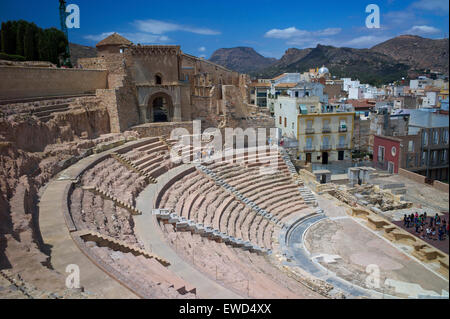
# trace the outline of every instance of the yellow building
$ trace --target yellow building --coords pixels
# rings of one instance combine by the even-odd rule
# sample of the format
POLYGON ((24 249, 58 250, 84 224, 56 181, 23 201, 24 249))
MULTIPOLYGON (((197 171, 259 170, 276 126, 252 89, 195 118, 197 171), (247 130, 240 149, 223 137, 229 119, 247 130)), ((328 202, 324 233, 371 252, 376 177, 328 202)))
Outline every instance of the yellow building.
POLYGON ((303 112, 307 114, 298 114, 297 134, 298 138, 298 158, 303 161, 311 163, 318 163, 327 164, 334 161, 347 160, 351 160, 352 140, 354 125, 355 112, 338 112, 332 110, 329 112, 303 112))

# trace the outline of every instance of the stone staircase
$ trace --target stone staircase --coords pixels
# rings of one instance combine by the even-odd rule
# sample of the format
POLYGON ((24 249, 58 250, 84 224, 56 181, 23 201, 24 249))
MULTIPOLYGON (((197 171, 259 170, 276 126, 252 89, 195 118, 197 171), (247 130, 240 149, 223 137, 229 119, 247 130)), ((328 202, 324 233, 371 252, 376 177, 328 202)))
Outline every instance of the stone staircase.
POLYGON ((227 183, 215 173, 211 170, 205 166, 197 163, 196 168, 208 176, 219 186, 223 188, 228 192, 235 196, 239 200, 249 207, 257 214, 268 220, 281 228, 286 227, 284 223, 272 214, 261 208, 255 203, 245 196, 239 191, 234 187, 227 183))
POLYGON ((304 183, 302 179, 298 173, 296 169, 291 160, 289 155, 285 149, 280 147, 279 150, 281 154, 281 157, 285 163, 288 168, 289 171, 292 179, 295 184, 303 187, 304 183))
POLYGON ((90 230, 81 230, 71 233, 74 235, 80 237, 83 241, 87 242, 91 241, 96 243, 100 247, 107 247, 115 251, 119 251, 123 253, 131 253, 135 256, 142 256, 149 259, 155 259, 161 264, 166 267, 170 265, 168 261, 154 254, 148 252, 142 249, 126 243, 109 236, 101 234, 97 232, 90 230))
POLYGON ((156 184, 157 182, 155 178, 148 173, 145 172, 136 165, 131 161, 122 155, 115 152, 111 153, 111 157, 112 157, 121 163, 129 169, 137 173, 142 176, 146 178, 147 183, 151 183, 156 184))
POLYGON ((13 275, 6 269, 2 269, 4 270, 0 270, 0 278, 3 278, 7 282, 17 289, 17 293, 9 297, 17 297, 18 299, 22 299, 25 297, 29 299, 34 299, 32 295, 28 290, 25 283, 21 280, 17 278, 18 277, 13 275))
POLYGON ((299 190, 306 204, 316 207, 318 203, 314 195, 309 188, 305 187, 300 187, 299 190))
POLYGON ((165 145, 169 151, 169 152, 171 151, 173 146, 168 140, 165 136, 160 136, 159 139, 159 141, 165 145))
POLYGON ((122 201, 118 199, 113 195, 98 188, 99 187, 91 186, 83 186, 82 189, 88 191, 90 191, 94 193, 103 197, 104 198, 112 201, 118 206, 128 210, 132 215, 142 215, 142 212, 138 210, 134 207, 133 206, 122 201))

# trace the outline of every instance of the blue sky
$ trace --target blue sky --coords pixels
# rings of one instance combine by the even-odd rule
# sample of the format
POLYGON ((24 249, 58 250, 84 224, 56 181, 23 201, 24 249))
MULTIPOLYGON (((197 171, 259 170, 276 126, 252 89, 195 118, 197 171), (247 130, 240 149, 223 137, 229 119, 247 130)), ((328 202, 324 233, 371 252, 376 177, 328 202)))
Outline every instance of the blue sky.
MULTIPOLYGON (((327 45, 367 48, 395 36, 403 34, 414 34, 432 38, 448 37, 449 23, 449 9, 448 0, 406 0, 331 1, 327 0, 315 1, 229 0, 225 1, 209 0, 157 0, 130 0, 126 1, 108 0, 67 0, 67 4, 76 3, 80 9, 80 28, 69 30, 69 37, 71 42, 92 46, 112 32, 118 32, 135 43, 150 44, 179 44, 184 52, 208 58, 216 49, 240 46, 249 46, 265 56, 280 58, 287 49, 293 47, 299 48, 314 47, 319 43, 327 45), (365 21, 368 14, 365 10, 366 6, 373 3, 379 5, 381 16, 381 29, 366 29, 365 21)), ((34 22, 41 27, 59 27, 58 0, 28 1, 20 1, 1 0, 0 5, 0 21, 23 19, 34 22)))

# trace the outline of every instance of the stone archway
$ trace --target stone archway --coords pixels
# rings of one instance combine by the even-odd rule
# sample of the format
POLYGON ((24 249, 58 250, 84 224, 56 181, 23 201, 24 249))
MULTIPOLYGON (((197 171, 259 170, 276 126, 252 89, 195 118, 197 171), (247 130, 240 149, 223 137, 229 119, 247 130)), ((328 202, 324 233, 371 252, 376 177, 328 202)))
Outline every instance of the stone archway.
POLYGON ((171 96, 162 92, 153 94, 148 100, 147 113, 146 111, 147 117, 147 122, 172 122, 174 114, 173 102, 171 96))

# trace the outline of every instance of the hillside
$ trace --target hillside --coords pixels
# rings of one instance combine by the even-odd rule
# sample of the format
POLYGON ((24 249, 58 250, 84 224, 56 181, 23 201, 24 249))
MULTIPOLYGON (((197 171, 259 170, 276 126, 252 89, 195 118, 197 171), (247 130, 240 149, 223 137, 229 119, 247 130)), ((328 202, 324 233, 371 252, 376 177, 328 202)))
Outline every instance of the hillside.
POLYGON ((268 74, 275 74, 275 75, 279 74, 279 70, 286 68, 290 65, 297 62, 302 59, 310 53, 313 49, 310 48, 306 49, 289 48, 285 53, 280 60, 278 60, 266 68, 252 71, 251 74, 258 77, 263 77, 268 74))
POLYGON ((278 64, 261 71, 257 72, 264 77, 273 77, 284 72, 303 72, 311 68, 319 66, 326 65, 332 74, 338 77, 346 77, 359 78, 363 83, 379 84, 389 82, 400 78, 407 75, 409 67, 384 54, 371 51, 367 49, 339 48, 328 46, 318 45, 303 57, 290 64, 284 65, 278 64))
POLYGON ((76 65, 79 58, 89 58, 96 57, 97 55, 97 51, 95 47, 93 47, 85 46, 73 43, 70 43, 71 61, 74 66, 76 65))
POLYGON ((400 79, 401 77, 414 76, 428 69, 442 72, 448 75, 449 42, 448 38, 437 40, 408 35, 403 35, 379 44, 369 49, 340 48, 329 46, 319 45, 315 48, 300 49, 292 48, 288 49, 280 60, 265 58, 250 48, 238 48, 217 50, 210 60, 237 71, 244 72, 259 78, 269 78, 285 72, 303 72, 311 68, 326 65, 333 74, 339 77, 347 77, 358 78, 365 83, 380 84, 400 79))
POLYGON ((253 48, 245 47, 237 47, 235 48, 223 48, 215 51, 209 60, 214 63, 221 65, 232 70, 237 71, 243 73, 247 73, 267 67, 277 61, 273 58, 267 58, 256 52, 253 48))
POLYGON ((442 72, 448 74, 449 62, 449 39, 439 39, 435 40, 412 35, 402 35, 379 44, 371 48, 371 51, 382 53, 387 55, 399 62, 408 65, 412 70, 416 69, 420 70, 425 69, 429 69, 442 72))

